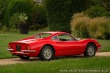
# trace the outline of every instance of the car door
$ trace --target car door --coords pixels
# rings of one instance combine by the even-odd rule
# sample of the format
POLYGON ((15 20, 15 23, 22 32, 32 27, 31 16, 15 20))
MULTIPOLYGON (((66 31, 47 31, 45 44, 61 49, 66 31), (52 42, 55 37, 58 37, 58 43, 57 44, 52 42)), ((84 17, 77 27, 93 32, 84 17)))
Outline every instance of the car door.
POLYGON ((64 48, 69 51, 68 52, 69 55, 80 54, 82 53, 84 47, 82 46, 84 46, 82 42, 78 41, 68 41, 64 43, 68 45, 68 48, 64 48))
POLYGON ((80 54, 81 53, 81 49, 83 45, 82 44, 81 42, 77 41, 69 35, 67 34, 60 34, 62 35, 58 35, 58 37, 61 42, 60 44, 62 45, 62 50, 64 54, 65 55, 69 55, 80 54))

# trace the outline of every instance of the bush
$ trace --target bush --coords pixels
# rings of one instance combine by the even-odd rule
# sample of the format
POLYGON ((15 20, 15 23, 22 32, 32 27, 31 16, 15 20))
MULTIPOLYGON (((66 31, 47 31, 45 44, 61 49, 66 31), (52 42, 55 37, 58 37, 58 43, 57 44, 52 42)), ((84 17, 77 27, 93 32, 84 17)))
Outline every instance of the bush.
POLYGON ((19 24, 22 24, 27 22, 28 18, 28 16, 24 13, 15 13, 15 15, 14 13, 12 17, 11 15, 9 22, 10 26, 8 27, 14 28, 12 29, 18 28, 19 24))
POLYGON ((87 14, 92 18, 98 17, 105 16, 106 12, 106 9, 104 7, 98 6, 93 6, 89 8, 84 12, 87 14))
POLYGON ((79 37, 86 38, 90 37, 88 32, 88 28, 87 30, 89 24, 90 18, 89 17, 84 15, 84 13, 77 13, 73 15, 71 22, 71 29, 74 35, 74 36, 79 37))
POLYGON ((110 17, 110 11, 107 11, 105 14, 106 17, 110 17))
POLYGON ((35 30, 33 29, 38 30, 39 29, 47 26, 47 20, 46 11, 44 5, 42 4, 38 5, 40 4, 35 4, 33 8, 32 9, 32 19, 33 25, 31 25, 31 29, 32 29, 35 30))
POLYGON ((109 18, 101 17, 97 17, 99 18, 95 18, 91 20, 89 26, 89 30, 88 30, 91 37, 99 39, 110 39, 110 19, 109 18))
POLYGON ((85 13, 76 13, 78 14, 74 14, 73 18, 72 16, 71 25, 71 29, 74 35, 78 37, 87 38, 89 37, 99 39, 110 39, 110 20, 109 22, 110 19, 109 18, 101 17, 93 18, 93 19, 89 17, 86 15, 83 14, 85 13))

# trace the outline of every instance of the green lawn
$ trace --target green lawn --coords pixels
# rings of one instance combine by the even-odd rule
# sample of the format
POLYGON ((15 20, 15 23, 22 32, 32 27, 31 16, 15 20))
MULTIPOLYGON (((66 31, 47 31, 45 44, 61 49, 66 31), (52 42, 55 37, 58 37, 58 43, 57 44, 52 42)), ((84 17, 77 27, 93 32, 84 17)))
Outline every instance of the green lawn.
POLYGON ((101 44, 102 48, 100 51, 107 52, 105 51, 110 51, 110 40, 99 40, 97 41, 101 44))
MULTIPOLYGON (((8 45, 8 43, 14 41, 27 37, 35 34, 39 32, 42 32, 40 31, 30 31, 32 32, 28 32, 30 33, 26 35, 25 33, 25 35, 17 33, 0 33, 0 55, 1 53, 0 58, 9 58, 13 56, 7 51, 8 45)), ((110 40, 98 40, 102 47, 103 48, 99 51, 110 51, 110 40)), ((46 28, 47 32, 48 30, 46 28)), ((41 30, 44 31, 45 31, 45 30, 41 30)))
POLYGON ((71 58, 65 58, 57 59, 50 61, 40 61, 38 60, 29 62, 29 63, 20 64, 6 65, 1 65, 0 68, 0 73, 79 73, 77 72, 81 73, 95 73, 93 72, 91 72, 95 70, 95 72, 96 73, 106 73, 110 72, 110 65, 109 60, 110 62, 110 57, 98 57, 86 58, 82 57, 78 58, 80 57, 75 58, 77 57, 73 57, 71 58), (83 72, 86 71, 88 72, 83 72), (75 70, 76 72, 74 72, 75 70))

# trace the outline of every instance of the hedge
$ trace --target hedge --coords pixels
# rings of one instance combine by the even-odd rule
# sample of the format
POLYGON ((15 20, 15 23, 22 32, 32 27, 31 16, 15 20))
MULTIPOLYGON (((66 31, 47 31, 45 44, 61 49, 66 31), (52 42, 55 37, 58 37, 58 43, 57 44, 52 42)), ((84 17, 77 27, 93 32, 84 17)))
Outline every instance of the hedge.
POLYGON ((87 15, 86 15, 83 13, 76 13, 78 14, 74 14, 72 19, 71 22, 71 29, 73 33, 76 37, 87 38, 92 37, 90 38, 101 39, 110 39, 110 18, 103 17, 91 18, 87 15))
POLYGON ((62 31, 71 32, 70 27, 70 21, 73 14, 73 13, 80 12, 88 8, 89 6, 90 0, 44 0, 45 5, 47 13, 47 19, 50 30, 55 31, 62 31))

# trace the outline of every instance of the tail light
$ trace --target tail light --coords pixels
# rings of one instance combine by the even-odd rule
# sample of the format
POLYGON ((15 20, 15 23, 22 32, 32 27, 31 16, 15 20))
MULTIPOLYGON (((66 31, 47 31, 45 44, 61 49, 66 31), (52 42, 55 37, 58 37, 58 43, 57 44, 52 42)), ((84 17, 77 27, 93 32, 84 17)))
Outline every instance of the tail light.
POLYGON ((11 49, 14 47, 12 45, 8 45, 8 48, 11 49))
POLYGON ((31 47, 27 46, 26 47, 27 50, 31 50, 31 47))
POLYGON ((9 50, 11 48, 9 44, 8 46, 9 50))

